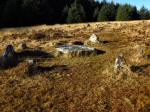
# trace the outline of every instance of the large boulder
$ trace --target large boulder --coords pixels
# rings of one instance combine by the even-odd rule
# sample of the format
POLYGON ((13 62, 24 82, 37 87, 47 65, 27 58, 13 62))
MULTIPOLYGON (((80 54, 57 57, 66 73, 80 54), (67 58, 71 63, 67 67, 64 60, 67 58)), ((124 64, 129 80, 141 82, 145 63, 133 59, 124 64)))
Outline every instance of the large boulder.
POLYGON ((66 57, 71 57, 82 56, 86 56, 93 55, 97 53, 95 49, 96 48, 92 48, 81 45, 64 45, 62 46, 58 46, 56 49, 57 51, 57 55, 62 55, 66 57))
POLYGON ((4 52, 3 56, 0 57, 0 68, 5 68, 3 69, 7 68, 12 67, 16 65, 17 65, 18 61, 14 48, 12 45, 8 45, 6 48, 5 52, 4 52))

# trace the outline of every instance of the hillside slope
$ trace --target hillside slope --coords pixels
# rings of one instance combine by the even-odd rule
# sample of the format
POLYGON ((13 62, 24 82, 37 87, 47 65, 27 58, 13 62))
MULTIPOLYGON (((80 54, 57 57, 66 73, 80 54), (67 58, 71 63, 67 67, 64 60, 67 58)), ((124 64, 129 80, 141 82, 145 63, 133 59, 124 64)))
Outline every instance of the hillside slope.
POLYGON ((26 43, 31 48, 41 50, 52 55, 52 58, 32 57, 27 57, 30 59, 35 59, 38 65, 42 67, 43 71, 32 76, 27 74, 28 65, 26 61, 21 62, 17 66, 7 70, 0 70, 0 112, 27 112, 25 111, 34 112, 149 112, 150 110, 150 21, 132 21, 128 22, 112 22, 81 24, 59 25, 49 26, 45 25, 22 28, 0 29, 0 53, 2 54, 8 44, 12 44, 17 52, 21 52, 20 43, 26 43), (97 36, 103 43, 99 45, 92 45, 89 47, 94 47, 105 52, 106 53, 95 56, 67 58, 61 57, 53 57, 55 50, 54 45, 68 43, 72 43, 75 41, 86 42, 92 34, 96 34, 97 36), (129 68, 134 67, 140 68, 144 71, 142 73, 130 71, 122 74, 114 74, 114 68, 115 58, 121 53, 123 53, 129 68), (144 57, 139 57, 139 47, 144 49, 144 57))

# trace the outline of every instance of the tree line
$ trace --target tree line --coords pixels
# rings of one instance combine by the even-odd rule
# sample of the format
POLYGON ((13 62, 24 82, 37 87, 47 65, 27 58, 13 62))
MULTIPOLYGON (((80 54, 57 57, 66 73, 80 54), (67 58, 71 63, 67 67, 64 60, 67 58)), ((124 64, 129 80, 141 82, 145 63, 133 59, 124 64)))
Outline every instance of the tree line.
POLYGON ((149 10, 144 7, 143 7, 139 10, 134 6, 128 4, 124 4, 124 5, 118 3, 108 2, 105 0, 101 1, 103 2, 98 2, 94 0, 0 0, 0 26, 2 27, 23 26, 33 25, 44 24, 52 24, 61 23, 59 24, 68 23, 91 22, 102 21, 118 21, 139 20, 143 20, 150 19, 150 10, 149 10))

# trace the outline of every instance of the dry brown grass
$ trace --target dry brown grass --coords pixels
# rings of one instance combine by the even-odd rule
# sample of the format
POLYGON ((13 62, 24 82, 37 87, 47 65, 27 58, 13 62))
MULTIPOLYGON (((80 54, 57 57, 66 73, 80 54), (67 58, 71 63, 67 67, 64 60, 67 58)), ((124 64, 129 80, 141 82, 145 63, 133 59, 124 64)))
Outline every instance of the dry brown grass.
POLYGON ((150 112, 150 66, 143 67, 144 73, 140 74, 131 72, 122 74, 115 74, 113 71, 113 67, 116 56, 121 52, 123 52, 127 61, 129 67, 133 65, 137 66, 148 65, 150 64, 150 29, 150 21, 136 21, 134 22, 91 23, 91 27, 86 27, 86 24, 61 25, 49 26, 39 26, 28 28, 6 29, 0 30, 0 52, 2 53, 7 44, 13 44, 18 52, 20 50, 20 43, 25 43, 32 48, 42 49, 44 51, 53 54, 56 49, 50 43, 54 41, 69 43, 70 41, 79 40, 83 42, 89 38, 91 34, 95 33, 98 37, 104 41, 108 41, 108 43, 102 44, 99 46, 93 46, 98 49, 106 51, 106 53, 102 55, 86 57, 77 57, 68 59, 62 57, 58 57, 47 59, 41 58, 37 59, 39 65, 43 67, 48 67, 52 68, 51 70, 37 74, 33 76, 28 76, 26 73, 28 66, 25 62, 20 63, 18 66, 8 70, 0 70, 0 112, 70 112, 138 112, 150 112), (144 44, 146 51, 144 55, 146 58, 140 57, 139 59, 138 51, 135 46, 144 44), (47 36, 40 40, 33 37, 37 32, 42 32, 47 36), (137 59, 143 60, 138 62, 137 59))

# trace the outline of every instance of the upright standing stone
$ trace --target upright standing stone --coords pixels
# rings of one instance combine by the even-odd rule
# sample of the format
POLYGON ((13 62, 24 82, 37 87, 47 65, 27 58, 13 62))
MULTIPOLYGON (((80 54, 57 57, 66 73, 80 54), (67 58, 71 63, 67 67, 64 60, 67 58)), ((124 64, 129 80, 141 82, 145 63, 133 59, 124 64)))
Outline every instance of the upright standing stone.
POLYGON ((114 68, 115 73, 119 73, 118 72, 126 70, 127 68, 126 62, 124 57, 123 54, 121 54, 116 58, 114 68))
POLYGON ((14 47, 12 45, 8 45, 6 48, 5 53, 4 51, 3 57, 14 56, 15 54, 14 47))
POLYGON ((0 67, 5 68, 11 67, 16 65, 18 61, 16 60, 18 60, 13 46, 12 45, 8 45, 6 48, 6 49, 3 55, 0 59, 0 67))

